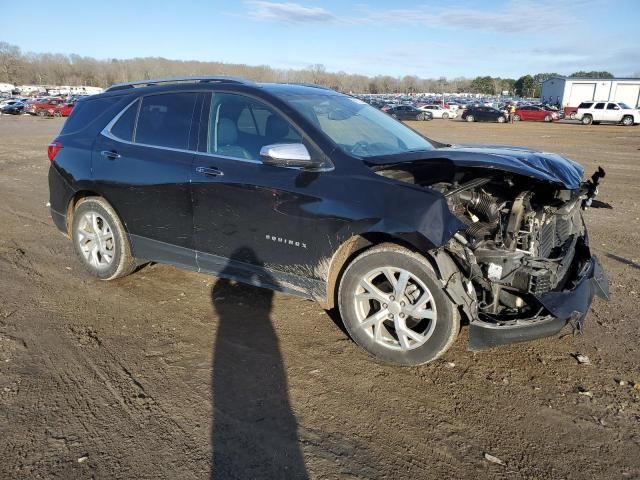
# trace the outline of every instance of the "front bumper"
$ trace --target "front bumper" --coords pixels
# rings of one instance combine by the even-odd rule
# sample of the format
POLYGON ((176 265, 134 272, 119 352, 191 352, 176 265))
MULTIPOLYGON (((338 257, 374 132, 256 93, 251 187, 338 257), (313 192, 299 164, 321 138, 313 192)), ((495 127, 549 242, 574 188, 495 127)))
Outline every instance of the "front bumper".
POLYGON ((537 298, 547 311, 548 315, 533 319, 522 320, 508 325, 500 325, 479 321, 471 322, 469 332, 469 350, 474 351, 479 351, 510 343, 523 342, 555 335, 561 331, 571 321, 577 329, 581 330, 595 294, 605 300, 609 300, 609 281, 596 256, 591 256, 584 264, 569 288, 561 291, 546 293, 537 298))

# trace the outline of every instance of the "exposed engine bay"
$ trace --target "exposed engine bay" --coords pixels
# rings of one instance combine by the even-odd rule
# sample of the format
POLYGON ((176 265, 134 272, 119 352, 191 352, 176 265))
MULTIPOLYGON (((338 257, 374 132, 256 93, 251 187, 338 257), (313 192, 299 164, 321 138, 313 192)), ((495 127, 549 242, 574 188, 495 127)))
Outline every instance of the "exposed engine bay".
POLYGON ((513 173, 478 168, 458 169, 446 175, 434 175, 432 168, 418 169, 391 169, 378 171, 379 174, 435 190, 446 198, 449 210, 466 226, 448 242, 445 248, 465 277, 469 292, 475 292, 478 318, 482 321, 502 325, 516 320, 535 319, 545 315, 545 309, 537 299, 546 293, 564 289, 582 268, 582 251, 588 251, 582 210, 588 207, 596 194, 598 182, 604 175, 602 168, 578 189, 565 189, 555 184, 543 182, 513 173))

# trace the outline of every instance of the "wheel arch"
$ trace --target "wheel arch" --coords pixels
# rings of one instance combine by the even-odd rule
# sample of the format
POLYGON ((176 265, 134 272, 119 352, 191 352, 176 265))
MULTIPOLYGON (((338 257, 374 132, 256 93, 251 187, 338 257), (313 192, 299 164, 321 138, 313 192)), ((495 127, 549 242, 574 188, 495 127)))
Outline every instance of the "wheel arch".
POLYGON ((82 189, 75 192, 69 200, 67 205, 66 214, 66 227, 67 235, 71 238, 71 230, 76 207, 80 201, 86 198, 94 197, 99 198, 107 202, 117 215, 127 235, 129 234, 126 223, 118 211, 118 209, 106 198, 97 191, 89 189, 82 189))
POLYGON ((419 253, 430 263, 432 263, 435 269, 434 259, 423 252, 435 247, 430 244, 428 248, 424 250, 426 239, 418 240, 415 235, 395 234, 380 232, 368 232, 352 236, 341 244, 332 256, 328 268, 326 276, 326 295, 324 307, 328 309, 334 309, 338 304, 338 289, 344 273, 349 264, 359 255, 365 251, 371 248, 384 243, 391 243, 408 249, 413 252, 419 253))

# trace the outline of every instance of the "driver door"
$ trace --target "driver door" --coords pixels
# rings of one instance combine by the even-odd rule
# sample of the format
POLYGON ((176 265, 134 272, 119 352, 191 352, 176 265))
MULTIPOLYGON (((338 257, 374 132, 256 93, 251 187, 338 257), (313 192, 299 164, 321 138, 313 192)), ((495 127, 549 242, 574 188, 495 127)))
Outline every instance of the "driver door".
POLYGON ((323 221, 305 211, 306 207, 321 202, 321 192, 326 192, 329 173, 318 173, 318 180, 307 185, 300 179, 309 174, 298 169, 266 165, 260 160, 260 149, 266 145, 288 143, 306 143, 304 135, 273 108, 255 98, 236 93, 214 92, 203 105, 199 145, 194 160, 191 178, 194 229, 198 268, 217 274, 223 270, 226 276, 241 278, 258 273, 258 280, 251 282, 263 285, 272 284, 274 271, 287 271, 291 265, 306 265, 313 256, 313 237, 320 235, 325 238, 323 221), (260 277, 259 272, 270 270, 272 274, 260 277))

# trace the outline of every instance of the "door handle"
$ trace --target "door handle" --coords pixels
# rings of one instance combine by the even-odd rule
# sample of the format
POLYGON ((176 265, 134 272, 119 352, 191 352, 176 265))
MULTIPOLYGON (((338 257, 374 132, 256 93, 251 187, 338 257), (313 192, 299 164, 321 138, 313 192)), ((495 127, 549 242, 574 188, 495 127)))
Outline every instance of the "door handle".
POLYGON ((223 176, 224 174, 222 171, 215 167, 196 167, 196 172, 209 176, 215 176, 213 177, 223 176))
POLYGON ((112 160, 117 159, 121 157, 121 155, 114 151, 110 151, 104 150, 106 151, 101 151, 100 154, 104 157, 110 160, 112 160))

